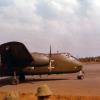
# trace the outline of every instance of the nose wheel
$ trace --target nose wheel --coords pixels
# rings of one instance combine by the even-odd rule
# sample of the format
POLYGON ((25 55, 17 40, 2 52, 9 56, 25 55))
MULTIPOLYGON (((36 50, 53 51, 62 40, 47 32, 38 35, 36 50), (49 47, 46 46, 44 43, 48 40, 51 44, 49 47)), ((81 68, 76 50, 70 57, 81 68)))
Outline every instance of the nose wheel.
POLYGON ((77 79, 79 80, 83 80, 84 78, 84 71, 81 70, 79 73, 79 75, 77 75, 77 79))
POLYGON ((83 80, 84 78, 84 76, 82 75, 77 75, 77 79, 79 80, 83 80))

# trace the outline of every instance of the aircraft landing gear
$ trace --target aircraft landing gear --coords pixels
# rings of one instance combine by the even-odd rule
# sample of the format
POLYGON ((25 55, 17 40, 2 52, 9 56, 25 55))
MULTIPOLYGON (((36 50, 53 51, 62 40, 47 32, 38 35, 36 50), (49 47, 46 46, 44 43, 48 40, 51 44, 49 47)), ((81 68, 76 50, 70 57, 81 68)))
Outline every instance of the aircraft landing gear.
POLYGON ((16 72, 14 72, 11 83, 12 85, 16 85, 20 83, 20 82, 24 82, 25 80, 25 75, 23 71, 22 71, 17 75, 20 77, 17 77, 16 72))
POLYGON ((82 75, 77 75, 77 79, 79 80, 83 80, 84 78, 84 76, 82 75))
POLYGON ((25 75, 23 71, 22 70, 19 74, 19 80, 20 82, 24 82, 25 80, 25 75))
POLYGON ((14 76, 12 78, 11 84, 14 85, 15 85, 19 84, 19 80, 16 75, 16 72, 14 72, 14 76))
POLYGON ((84 78, 84 72, 81 70, 79 73, 79 75, 77 75, 77 79, 79 80, 83 80, 84 78))

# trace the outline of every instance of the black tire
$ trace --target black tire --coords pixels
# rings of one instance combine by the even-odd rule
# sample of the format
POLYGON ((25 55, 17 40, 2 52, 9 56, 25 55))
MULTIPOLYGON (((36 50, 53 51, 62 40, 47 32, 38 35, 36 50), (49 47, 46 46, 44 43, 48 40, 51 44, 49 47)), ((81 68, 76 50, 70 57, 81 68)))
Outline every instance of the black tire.
POLYGON ((82 75, 78 75, 77 78, 79 80, 83 80, 84 76, 82 75))
POLYGON ((20 82, 24 82, 25 80, 25 76, 24 72, 20 72, 19 75, 19 80, 20 82))

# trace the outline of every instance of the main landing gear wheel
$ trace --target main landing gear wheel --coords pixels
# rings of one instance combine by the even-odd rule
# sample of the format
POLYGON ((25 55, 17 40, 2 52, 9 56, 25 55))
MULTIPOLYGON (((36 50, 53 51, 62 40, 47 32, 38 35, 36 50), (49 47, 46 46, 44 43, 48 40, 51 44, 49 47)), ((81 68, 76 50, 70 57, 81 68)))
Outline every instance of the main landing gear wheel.
POLYGON ((17 77, 16 72, 14 72, 11 83, 12 85, 16 85, 20 83, 20 82, 24 82, 25 80, 25 75, 23 71, 21 71, 18 75, 17 77), (18 78, 18 76, 19 76, 19 77, 18 78))
POLYGON ((19 84, 19 80, 16 74, 16 71, 14 71, 11 83, 12 85, 16 85, 19 84))
POLYGON ((24 82, 25 80, 25 75, 19 75, 19 80, 20 82, 24 82))
POLYGON ((83 80, 84 78, 84 76, 82 75, 78 75, 77 78, 79 80, 83 80))
POLYGON ((16 79, 13 78, 11 83, 12 85, 16 85, 19 84, 19 79, 16 78, 16 79))
POLYGON ((24 72, 20 72, 19 75, 19 80, 20 82, 24 82, 25 80, 25 76, 24 72))

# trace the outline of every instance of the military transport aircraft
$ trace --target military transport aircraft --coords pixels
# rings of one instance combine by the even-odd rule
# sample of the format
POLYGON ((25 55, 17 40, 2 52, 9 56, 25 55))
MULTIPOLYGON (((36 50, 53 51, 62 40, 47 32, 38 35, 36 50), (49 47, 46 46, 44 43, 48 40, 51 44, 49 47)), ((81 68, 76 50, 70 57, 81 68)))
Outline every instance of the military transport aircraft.
MULTIPOLYGON (((12 42, 8 42, 0 45, 0 76, 13 76, 12 80, 12 84, 16 84, 20 82, 18 81, 24 81, 25 79, 25 75, 40 75, 49 74, 47 75, 53 74, 57 74, 70 73, 74 73, 78 72, 82 70, 82 65, 76 58, 72 56, 68 53, 51 53, 51 45, 50 48, 50 52, 49 54, 39 53, 35 52, 31 54, 29 52, 24 44, 19 42, 14 41, 12 42)), ((82 76, 83 77, 78 77, 76 78, 81 79, 84 77, 82 76)))

